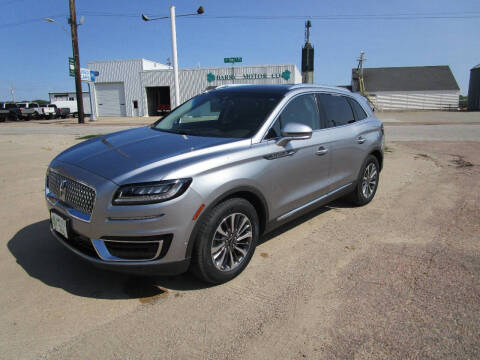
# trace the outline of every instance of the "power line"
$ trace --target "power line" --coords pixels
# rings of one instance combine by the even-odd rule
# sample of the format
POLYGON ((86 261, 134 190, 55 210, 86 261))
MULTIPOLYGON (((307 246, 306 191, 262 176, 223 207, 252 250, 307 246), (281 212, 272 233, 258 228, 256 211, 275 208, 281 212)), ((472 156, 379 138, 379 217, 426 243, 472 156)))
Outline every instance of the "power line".
MULTIPOLYGON (((45 17, 40 17, 42 18, 35 18, 27 19, 15 22, 0 24, 0 29, 29 24, 31 23, 40 22, 44 21, 45 17)), ((46 16, 47 17, 53 19, 66 16, 68 16, 64 14, 56 14, 58 15, 54 15, 46 16)))
MULTIPOLYGON (((480 19, 480 11, 472 11, 470 12, 448 13, 411 13, 389 14, 357 14, 335 15, 215 15, 199 17, 198 19, 241 20, 303 20, 307 19, 323 21, 336 21, 385 20, 433 20, 480 19)), ((117 13, 105 11, 104 12, 90 11, 79 11, 82 15, 94 17, 107 17, 140 18, 139 13, 117 13)), ((28 24, 42 21, 46 17, 41 17, 8 23, 0 24, 0 29, 28 24)), ((60 14, 47 17, 54 18, 67 16, 66 14, 60 14)), ((160 15, 151 15, 155 17, 160 15)))
MULTIPOLYGON (((380 14, 358 14, 336 15, 212 15, 206 15, 202 18, 209 19, 225 19, 260 20, 302 20, 306 19, 327 20, 402 20, 425 19, 459 19, 480 18, 480 11, 473 11, 469 12, 448 13, 446 12, 440 13, 402 13, 380 14)), ((82 13, 89 16, 122 17, 130 17, 134 18, 139 16, 138 13, 119 13, 109 12, 83 11, 82 13)), ((159 15, 150 15, 153 16, 161 16, 159 15)))

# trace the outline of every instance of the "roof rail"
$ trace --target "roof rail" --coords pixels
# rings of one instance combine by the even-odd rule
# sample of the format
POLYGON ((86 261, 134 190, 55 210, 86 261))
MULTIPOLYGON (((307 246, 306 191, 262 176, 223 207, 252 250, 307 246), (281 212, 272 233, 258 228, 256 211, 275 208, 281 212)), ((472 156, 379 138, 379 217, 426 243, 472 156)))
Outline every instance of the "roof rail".
POLYGON ((317 84, 304 83, 300 83, 298 84, 294 84, 289 87, 290 90, 304 88, 313 88, 317 89, 334 90, 350 93, 351 91, 347 89, 342 87, 332 86, 321 85, 317 84))

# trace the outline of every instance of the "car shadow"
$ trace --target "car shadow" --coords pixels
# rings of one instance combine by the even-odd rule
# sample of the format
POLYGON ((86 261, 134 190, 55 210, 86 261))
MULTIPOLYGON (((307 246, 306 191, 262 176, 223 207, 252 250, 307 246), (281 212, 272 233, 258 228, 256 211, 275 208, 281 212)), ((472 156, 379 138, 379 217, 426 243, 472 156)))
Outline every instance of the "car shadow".
MULTIPOLYGON (((211 285, 204 283, 187 273, 182 275, 165 277, 157 276, 138 276, 101 269, 94 266, 85 261, 61 245, 50 233, 48 220, 44 220, 25 227, 16 233, 6 246, 16 259, 17 263, 32 277, 37 279, 49 286, 61 288, 70 293, 78 296, 103 299, 114 299, 151 298, 168 291, 168 289, 181 291, 196 290, 210 287, 211 285)), ((348 206, 342 201, 337 201, 326 206, 318 208, 301 216, 262 236, 259 240, 259 244, 264 243, 289 230, 333 208, 348 206)))

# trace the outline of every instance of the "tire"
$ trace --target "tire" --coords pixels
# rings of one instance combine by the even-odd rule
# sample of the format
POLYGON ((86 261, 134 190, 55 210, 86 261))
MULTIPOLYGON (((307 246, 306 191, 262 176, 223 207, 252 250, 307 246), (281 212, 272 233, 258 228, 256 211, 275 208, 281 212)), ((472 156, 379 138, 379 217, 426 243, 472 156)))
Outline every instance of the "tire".
POLYGON ((374 155, 369 155, 364 162, 359 175, 355 189, 352 193, 348 195, 348 198, 354 205, 361 206, 368 204, 372 200, 375 195, 376 191, 378 187, 379 179, 379 164, 377 159, 374 155), (374 183, 371 181, 374 180, 374 183))
POLYGON ((217 284, 227 282, 241 273, 249 263, 253 255, 259 235, 259 222, 257 213, 251 203, 241 198, 232 198, 221 203, 204 215, 195 243, 190 271, 198 278, 206 283, 217 284), (233 217, 235 233, 231 237, 222 236, 222 232, 228 236, 228 231, 231 227, 232 216, 233 217))

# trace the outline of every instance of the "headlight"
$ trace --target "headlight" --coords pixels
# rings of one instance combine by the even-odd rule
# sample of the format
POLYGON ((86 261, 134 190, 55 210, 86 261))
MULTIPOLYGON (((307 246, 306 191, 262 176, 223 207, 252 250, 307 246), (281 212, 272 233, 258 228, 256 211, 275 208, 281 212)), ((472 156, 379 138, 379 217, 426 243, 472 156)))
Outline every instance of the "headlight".
POLYGON ((182 179, 170 180, 148 183, 133 184, 122 186, 116 192, 112 203, 115 205, 124 205, 147 204, 163 202, 177 197, 184 193, 193 179, 187 178, 189 179, 182 179))

